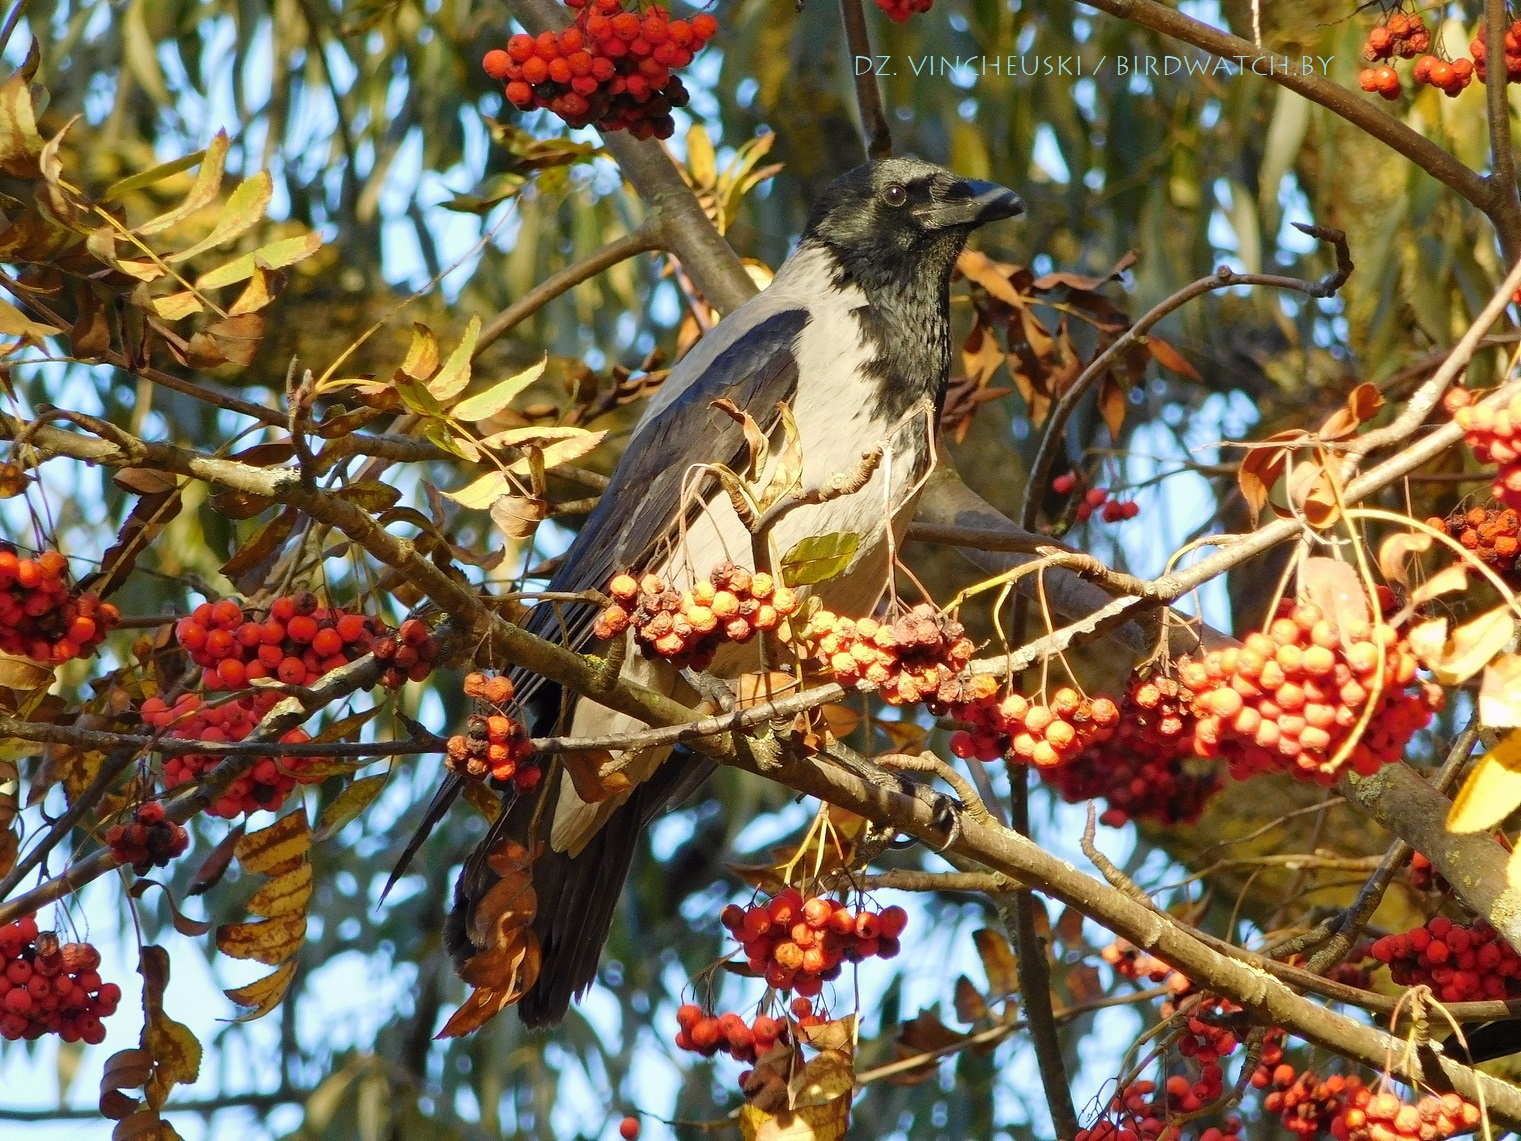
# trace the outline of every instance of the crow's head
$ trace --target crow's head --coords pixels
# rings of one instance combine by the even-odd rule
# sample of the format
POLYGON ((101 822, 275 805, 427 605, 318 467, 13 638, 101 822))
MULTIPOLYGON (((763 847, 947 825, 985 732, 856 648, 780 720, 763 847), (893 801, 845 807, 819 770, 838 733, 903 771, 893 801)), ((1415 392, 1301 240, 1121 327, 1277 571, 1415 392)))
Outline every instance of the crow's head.
POLYGON ((908 274, 930 283, 945 277, 973 230, 986 223, 1023 214, 1024 204, 1015 193, 997 184, 964 179, 936 165, 911 158, 890 158, 866 163, 835 180, 824 192, 813 211, 802 238, 828 246, 851 276, 867 288, 908 274))

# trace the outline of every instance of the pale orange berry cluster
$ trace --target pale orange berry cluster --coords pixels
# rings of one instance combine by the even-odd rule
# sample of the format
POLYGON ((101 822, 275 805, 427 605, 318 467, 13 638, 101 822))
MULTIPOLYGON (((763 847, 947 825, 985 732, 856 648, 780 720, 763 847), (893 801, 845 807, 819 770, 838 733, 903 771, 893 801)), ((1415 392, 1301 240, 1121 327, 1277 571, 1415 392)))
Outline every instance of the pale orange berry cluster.
POLYGON ((1481 463, 1495 463, 1497 471, 1492 487, 1493 496, 1507 507, 1521 510, 1521 394, 1514 396, 1506 405, 1499 407, 1475 403, 1474 393, 1462 388, 1453 388, 1446 394, 1445 404, 1465 433, 1465 440, 1481 463))
POLYGON ((1032 764, 1042 769, 1054 769, 1076 759, 1086 748, 1109 739, 1120 724, 1120 709, 1107 697, 1090 698, 1069 687, 1061 687, 1045 702, 1012 693, 998 700, 996 694, 955 708, 955 717, 971 727, 952 735, 950 746, 955 755, 986 760, 1002 755, 1020 763, 1032 764))
POLYGON ((500 787, 510 785, 520 792, 528 792, 537 786, 543 775, 539 765, 525 763, 534 755, 533 744, 526 726, 506 713, 516 691, 508 676, 471 672, 464 680, 463 692, 489 711, 470 716, 465 733, 452 736, 447 743, 445 765, 449 771, 470 780, 490 779, 500 787))
POLYGON ((1442 705, 1441 688, 1417 683, 1417 658, 1394 628, 1355 620, 1343 631, 1314 605, 1284 599, 1267 630, 1248 634, 1240 646, 1209 653, 1201 660, 1186 660, 1179 665, 1180 680, 1197 694, 1194 747, 1199 756, 1226 759, 1233 777, 1241 780, 1261 772, 1285 772, 1330 784, 1344 767, 1364 776, 1400 759, 1406 743, 1442 705), (1375 693, 1378 701, 1355 743, 1344 750, 1375 693))
POLYGON ((639 579, 628 573, 617 575, 607 587, 612 601, 599 615, 593 632, 598 639, 609 640, 632 628, 640 650, 646 657, 663 659, 680 668, 706 669, 723 643, 746 643, 758 632, 774 630, 798 609, 798 595, 765 572, 753 572, 726 561, 714 568, 706 582, 700 581, 687 591, 673 589, 660 575, 648 574, 639 579))
POLYGON ((963 676, 975 649, 960 623, 929 604, 923 602, 891 621, 880 622, 872 618, 850 619, 822 609, 814 614, 805 635, 817 661, 843 686, 875 690, 891 705, 926 704, 933 713, 944 713, 972 698, 971 679, 963 676))

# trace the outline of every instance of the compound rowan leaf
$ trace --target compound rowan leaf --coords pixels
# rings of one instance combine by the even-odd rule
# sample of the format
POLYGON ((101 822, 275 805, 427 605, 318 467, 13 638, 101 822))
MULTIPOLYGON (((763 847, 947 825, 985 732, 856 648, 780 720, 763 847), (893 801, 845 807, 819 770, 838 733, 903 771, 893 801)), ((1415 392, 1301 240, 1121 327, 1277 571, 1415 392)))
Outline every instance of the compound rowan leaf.
POLYGON ((781 574, 784 584, 790 587, 818 584, 835 578, 847 569, 859 548, 860 536, 854 532, 834 532, 829 534, 805 537, 783 555, 780 565, 781 574))
POLYGON ((266 920, 223 925, 217 929, 216 942, 219 949, 232 958, 251 959, 273 966, 278 965, 294 955, 304 941, 307 928, 307 917, 304 910, 266 920))
POLYGON ((1521 726, 1521 654, 1504 654, 1495 659, 1486 669, 1481 684, 1478 702, 1480 719, 1483 725, 1497 728, 1521 726))
MULTIPOLYGON (((531 445, 523 445, 540 454, 543 469, 547 471, 571 462, 595 450, 607 435, 606 430, 590 431, 583 429, 560 429, 575 433, 539 449, 531 445)), ((535 461, 533 456, 525 456, 509 465, 508 471, 522 479, 529 476, 535 461)))
POLYGON ((390 776, 388 772, 368 776, 355 781, 349 785, 323 809, 312 838, 316 842, 322 842, 333 837, 368 808, 388 783, 390 776))
POLYGON ((1446 821, 1448 831, 1459 833, 1486 831, 1496 826, 1521 803, 1521 730, 1513 730, 1477 762, 1454 799, 1446 821))
POLYGON ((479 510, 486 510, 501 497, 512 494, 514 486, 507 474, 501 471, 491 471, 457 491, 442 493, 445 497, 468 509, 479 510))
POLYGON ((237 1005, 253 1008, 232 1021, 240 1023, 249 1022, 263 1017, 275 1009, 284 998, 294 977, 298 965, 296 959, 290 959, 271 974, 242 987, 225 990, 225 995, 237 1005))
MULTIPOLYGON (((102 203, 112 201, 134 191, 156 184, 203 162, 209 152, 200 150, 155 166, 117 181, 107 188, 100 199, 102 203)), ((226 139, 226 131, 220 131, 219 138, 226 139)), ((140 235, 143 231, 140 226, 137 231, 140 235)))

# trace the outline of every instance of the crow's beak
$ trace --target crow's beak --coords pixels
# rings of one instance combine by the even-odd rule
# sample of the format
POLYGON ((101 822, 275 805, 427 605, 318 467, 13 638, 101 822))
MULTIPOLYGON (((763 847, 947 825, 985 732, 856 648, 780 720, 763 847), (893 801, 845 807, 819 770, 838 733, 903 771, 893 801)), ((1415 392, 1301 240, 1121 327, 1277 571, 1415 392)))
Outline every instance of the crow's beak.
POLYGON ((1022 199, 1014 192, 996 183, 972 180, 961 180, 952 186, 941 201, 917 211, 919 218, 928 228, 975 227, 999 220, 1021 216, 1025 209, 1022 199))

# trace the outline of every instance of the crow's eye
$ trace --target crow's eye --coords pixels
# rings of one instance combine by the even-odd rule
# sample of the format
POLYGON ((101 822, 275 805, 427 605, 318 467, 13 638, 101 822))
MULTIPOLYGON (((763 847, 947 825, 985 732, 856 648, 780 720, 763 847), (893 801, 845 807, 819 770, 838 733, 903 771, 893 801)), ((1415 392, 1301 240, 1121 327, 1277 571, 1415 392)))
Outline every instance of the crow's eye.
POLYGON ((880 194, 881 200, 890 207, 901 207, 906 201, 908 196, 906 188, 902 184, 892 183, 883 189, 880 194))

